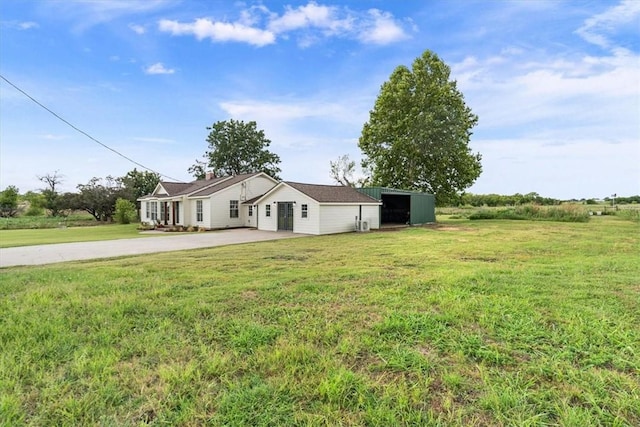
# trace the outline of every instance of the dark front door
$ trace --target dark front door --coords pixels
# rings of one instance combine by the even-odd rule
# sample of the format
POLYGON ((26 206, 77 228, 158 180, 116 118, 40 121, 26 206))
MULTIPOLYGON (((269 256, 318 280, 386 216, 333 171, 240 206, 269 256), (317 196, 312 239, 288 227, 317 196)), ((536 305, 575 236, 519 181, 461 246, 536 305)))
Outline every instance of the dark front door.
POLYGON ((293 202, 278 202, 278 231, 293 231, 293 202))

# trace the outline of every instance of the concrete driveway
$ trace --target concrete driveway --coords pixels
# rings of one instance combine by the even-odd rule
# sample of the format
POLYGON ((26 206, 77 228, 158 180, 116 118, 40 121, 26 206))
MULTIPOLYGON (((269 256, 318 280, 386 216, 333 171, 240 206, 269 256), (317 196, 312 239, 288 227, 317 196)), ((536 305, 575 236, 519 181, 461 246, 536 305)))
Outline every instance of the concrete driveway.
POLYGON ((126 239, 103 241, 68 243, 19 247, 11 248, 0 248, 0 267, 7 267, 25 265, 38 265, 80 260, 96 259, 114 257, 174 251, 264 241, 301 237, 306 236, 289 232, 271 232, 252 229, 232 229, 200 233, 162 233, 157 237, 126 239))

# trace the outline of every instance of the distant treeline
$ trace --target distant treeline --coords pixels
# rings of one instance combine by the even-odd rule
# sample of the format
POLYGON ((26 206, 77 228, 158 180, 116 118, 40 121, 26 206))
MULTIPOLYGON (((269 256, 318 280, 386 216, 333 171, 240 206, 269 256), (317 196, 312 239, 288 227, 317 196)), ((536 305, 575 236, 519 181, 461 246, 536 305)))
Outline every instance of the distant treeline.
MULTIPOLYGON (((538 193, 532 192, 525 194, 518 193, 511 195, 487 194, 476 194, 466 193, 461 196, 459 202, 459 206, 472 206, 477 207, 486 206, 490 207, 505 206, 516 206, 528 204, 545 205, 550 206, 568 202, 595 205, 603 202, 612 203, 614 198, 606 196, 603 200, 591 199, 579 199, 563 200, 540 196, 538 193)), ((615 204, 625 204, 640 203, 640 195, 626 197, 615 197, 615 204)))

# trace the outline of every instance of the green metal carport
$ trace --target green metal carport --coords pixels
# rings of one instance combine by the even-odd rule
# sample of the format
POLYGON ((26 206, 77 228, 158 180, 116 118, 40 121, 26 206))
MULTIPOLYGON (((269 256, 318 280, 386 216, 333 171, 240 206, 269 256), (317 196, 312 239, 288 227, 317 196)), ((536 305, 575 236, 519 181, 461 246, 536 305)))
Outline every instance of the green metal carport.
POLYGON ((368 187, 357 189, 361 192, 383 202, 380 208, 380 217, 381 225, 388 224, 404 224, 417 225, 435 222, 435 199, 434 195, 413 191, 382 187, 368 187))

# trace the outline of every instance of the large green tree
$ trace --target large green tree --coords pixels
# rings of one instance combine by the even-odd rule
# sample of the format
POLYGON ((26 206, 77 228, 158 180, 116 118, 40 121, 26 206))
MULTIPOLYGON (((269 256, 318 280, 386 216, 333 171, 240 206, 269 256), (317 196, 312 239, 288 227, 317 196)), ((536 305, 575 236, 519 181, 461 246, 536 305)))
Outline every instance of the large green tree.
POLYGON ((19 191, 17 187, 10 185, 0 192, 0 217, 12 217, 17 215, 18 211, 18 205, 19 191))
POLYGON ((371 171, 373 185, 385 186, 423 191, 435 194, 437 203, 441 205, 453 202, 460 192, 472 185, 481 173, 481 155, 470 150, 469 143, 472 129, 477 123, 478 118, 465 103, 463 95, 457 88, 455 81, 450 80, 450 68, 434 53, 427 50, 413 62, 411 70, 404 66, 397 67, 382 87, 368 121, 364 126, 358 145, 364 154, 363 167, 371 171))
POLYGON ((206 170, 210 170, 218 176, 224 176, 257 172, 264 172, 278 180, 280 157, 267 149, 271 142, 265 135, 263 130, 258 130, 255 121, 245 122, 231 119, 227 121, 220 121, 207 128, 210 132, 207 138, 208 150, 204 156, 204 162, 198 160, 188 171, 198 178, 203 178, 206 170))
POLYGON ((139 171, 135 168, 131 171, 130 171, 124 176, 119 179, 123 186, 125 191, 125 195, 134 203, 138 198, 152 193, 155 188, 160 181, 161 176, 157 173, 149 171, 139 171))
POLYGON ((81 184, 77 186, 78 192, 74 201, 75 208, 84 210, 92 215, 98 221, 111 221, 113 218, 117 199, 123 195, 124 190, 119 180, 109 176, 103 180, 102 178, 94 177, 86 184, 81 184))

